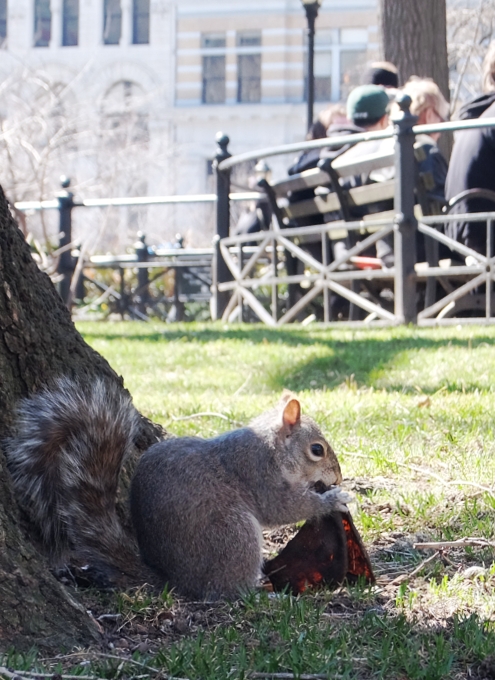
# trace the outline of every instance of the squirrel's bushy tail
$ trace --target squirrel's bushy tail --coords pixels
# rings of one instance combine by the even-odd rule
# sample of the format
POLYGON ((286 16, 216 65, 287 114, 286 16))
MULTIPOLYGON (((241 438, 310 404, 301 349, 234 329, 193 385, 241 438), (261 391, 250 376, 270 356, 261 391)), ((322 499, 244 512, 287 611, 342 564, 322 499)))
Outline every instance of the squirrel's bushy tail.
POLYGON ((97 380, 89 385, 83 385, 67 378, 59 378, 51 389, 45 389, 22 401, 18 409, 17 434, 6 442, 7 461, 19 502, 39 529, 44 542, 53 556, 61 556, 70 551, 93 563, 117 563, 125 560, 129 549, 129 540, 118 518, 115 505, 120 471, 124 460, 131 450, 139 424, 139 416, 129 397, 120 386, 110 381, 97 380))

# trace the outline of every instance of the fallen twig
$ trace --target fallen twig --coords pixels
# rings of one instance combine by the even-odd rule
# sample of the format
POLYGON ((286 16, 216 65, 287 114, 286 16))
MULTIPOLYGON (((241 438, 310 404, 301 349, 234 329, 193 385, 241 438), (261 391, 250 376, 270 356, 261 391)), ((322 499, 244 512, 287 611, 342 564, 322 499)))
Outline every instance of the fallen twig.
POLYGON ((118 613, 119 614, 112 614, 108 613, 110 614, 103 614, 97 617, 96 619, 97 621, 110 620, 115 620, 122 617, 122 614, 118 613))
MULTIPOLYGON (((291 680, 297 677, 300 680, 327 680, 329 674, 305 674, 297 675, 287 672, 252 672, 247 675, 248 678, 263 678, 269 680, 291 680)), ((337 680, 343 676, 340 675, 333 675, 331 679, 337 680)))
MULTIPOLYGON (((121 656, 98 652, 94 652, 92 653, 98 657, 112 659, 138 666, 144 669, 149 670, 155 673, 160 673, 161 670, 147 665, 147 664, 138 661, 131 658, 121 656)), ((186 680, 188 679, 174 678, 171 676, 164 676, 169 680, 186 680)))
POLYGON ((241 393, 246 386, 247 386, 250 381, 252 377, 252 371, 247 377, 246 379, 240 387, 234 392, 233 397, 237 396, 237 395, 241 393))
POLYGON ((172 422, 191 420, 196 418, 205 417, 215 417, 223 419, 236 425, 241 426, 242 424, 237 422, 233 420, 229 417, 224 414, 215 412, 202 412, 184 416, 172 416, 170 420, 172 422))
MULTIPOLYGON (((91 656, 93 661, 98 658, 114 659, 122 663, 119 665, 131 664, 153 672, 153 673, 162 675, 163 680, 190 680, 187 678, 181 678, 174 676, 163 674, 163 669, 153 667, 129 657, 127 657, 95 651, 89 652, 77 652, 65 655, 45 659, 45 661, 66 659, 76 657, 85 657, 88 661, 91 656)), ((19 672, 15 671, 12 675, 8 675, 7 678, 12 678, 16 675, 30 677, 53 677, 54 673, 49 673, 45 674, 36 672, 19 672)), ((59 675, 64 680, 102 680, 94 676, 75 675, 59 675)), ((149 678, 151 674, 144 674, 142 675, 134 675, 133 678, 149 678)), ((2 674, 2 669, 0 666, 0 677, 2 674)))
MULTIPOLYGON (((60 674, 52 672, 50 673, 44 673, 36 671, 11 671, 4 667, 0 667, 0 676, 2 676, 11 679, 18 677, 35 678, 41 677, 42 678, 53 678, 55 674, 58 678, 62 678, 64 680, 103 680, 93 675, 92 676, 86 675, 80 675, 60 674)), ((137 678, 150 677, 147 675, 145 676, 134 676, 137 678)))
POLYGON ((407 574, 402 574, 398 576, 388 583, 387 585, 399 585, 405 581, 410 579, 420 572, 425 566, 439 556, 439 551, 435 552, 435 553, 424 560, 411 572, 407 574))
MULTIPOLYGON (((120 661, 125 664, 126 663, 132 664, 157 674, 163 674, 163 669, 153 667, 141 662, 128 657, 124 657, 100 652, 93 652, 94 656, 105 658, 112 659, 120 661)), ((164 680, 190 680, 187 678, 181 678, 165 674, 162 676, 164 680)), ((142 677, 140 676, 133 676, 136 677, 142 677)))
POLYGON ((466 537, 454 541, 424 542, 412 544, 414 549, 421 550, 432 549, 438 551, 445 549, 452 548, 469 546, 476 547, 490 547, 495 548, 495 542, 480 538, 470 538, 466 537))

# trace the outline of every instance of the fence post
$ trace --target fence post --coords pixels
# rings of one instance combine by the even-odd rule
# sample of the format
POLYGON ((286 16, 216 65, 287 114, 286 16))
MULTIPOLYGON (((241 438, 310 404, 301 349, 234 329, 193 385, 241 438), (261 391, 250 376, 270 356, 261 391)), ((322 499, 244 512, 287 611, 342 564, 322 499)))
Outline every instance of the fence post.
POLYGON ((230 189, 230 170, 221 171, 218 166, 221 162, 231 156, 227 149, 229 142, 229 137, 219 131, 216 136, 217 149, 213 165, 216 173, 217 203, 217 216, 216 223, 217 229, 215 243, 216 254, 214 259, 213 286, 213 302, 211 311, 213 321, 221 318, 229 300, 229 292, 218 292, 218 284, 231 280, 232 276, 221 254, 219 243, 220 239, 228 237, 230 230, 230 203, 229 199, 230 189))
MULTIPOLYGON (((68 190, 71 180, 65 176, 61 176, 60 181, 62 189, 57 195, 59 215, 59 248, 63 248, 69 245, 72 239, 72 230, 71 213, 74 206, 73 197, 73 193, 68 190)), ((61 278, 58 284, 58 290, 61 297, 65 304, 70 308, 71 304, 71 295, 70 291, 71 281, 75 266, 70 247, 59 255, 57 267, 57 271, 61 278)))
MULTIPOLYGON (((137 278, 138 282, 137 289, 138 294, 137 299, 138 310, 143 314, 146 314, 146 306, 149 296, 149 273, 147 267, 138 267, 137 272, 137 278)), ((137 260, 138 263, 148 262, 148 248, 145 241, 147 236, 142 232, 140 231, 136 234, 138 239, 134 246, 137 260)))
POLYGON ((403 95, 396 100, 400 109, 400 113, 392 119, 394 125, 395 147, 395 192, 394 205, 395 215, 394 238, 395 266, 395 314, 402 323, 417 323, 416 276, 415 272, 417 221, 414 213, 415 197, 414 191, 415 181, 414 135, 412 129, 418 118, 410 113, 411 98, 407 95, 403 95))

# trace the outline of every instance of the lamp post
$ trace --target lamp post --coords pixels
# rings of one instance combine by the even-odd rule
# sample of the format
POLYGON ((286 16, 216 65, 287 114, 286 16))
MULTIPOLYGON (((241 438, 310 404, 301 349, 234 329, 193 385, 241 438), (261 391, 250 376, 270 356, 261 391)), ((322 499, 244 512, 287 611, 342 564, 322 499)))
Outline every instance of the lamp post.
POLYGON ((308 30, 308 57, 307 80, 307 126, 308 132, 311 127, 313 122, 314 90, 314 47, 315 23, 322 0, 301 0, 306 14, 308 30))

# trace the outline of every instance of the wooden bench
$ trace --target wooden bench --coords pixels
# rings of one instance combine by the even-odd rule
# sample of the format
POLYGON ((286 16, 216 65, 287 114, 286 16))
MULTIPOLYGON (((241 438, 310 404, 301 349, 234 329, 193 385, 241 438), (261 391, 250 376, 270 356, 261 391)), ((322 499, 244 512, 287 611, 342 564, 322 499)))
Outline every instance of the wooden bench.
MULTIPOLYGON (((390 220, 394 218, 393 202, 395 191, 394 167, 395 157, 393 137, 385 140, 362 142, 333 159, 322 159, 316 168, 310 169, 278 182, 270 184, 265 178, 258 183, 265 192, 269 201, 279 229, 295 227, 301 224, 331 222, 337 227, 328 233, 329 243, 327 248, 334 258, 338 257, 334 251, 335 242, 346 240, 346 249, 351 250, 368 236, 382 229, 376 222, 390 220), (290 201, 295 192, 314 190, 314 197, 294 202, 290 201), (363 224, 359 231, 349 231, 345 224, 359 219, 363 224), (350 186, 347 180, 360 175, 365 180, 361 186, 350 186), (390 203, 390 210, 379 209, 385 203, 390 203), (365 226, 373 220, 375 226, 365 226)), ((418 166, 426 158, 428 141, 423 138, 415 143, 416 172, 415 183, 417 217, 439 213, 442 206, 437 197, 432 197, 431 191, 435 187, 432 173, 421 173, 418 166)), ((351 255, 350 260, 342 259, 340 267, 380 267, 382 262, 365 260, 359 255, 351 255)), ((425 238, 426 260, 429 266, 436 266, 438 262, 438 243, 430 238, 425 238)), ((435 299, 436 279, 426 279, 425 305, 431 304, 435 299)), ((323 252, 324 248, 319 234, 298 237, 298 241, 304 248, 319 243, 323 252)), ((349 284, 354 292, 359 292, 363 286, 363 282, 353 281, 349 284)), ((297 294, 295 287, 291 287, 289 293, 291 306, 297 294)), ((350 318, 357 318, 357 308, 351 304, 350 318)), ((287 267, 291 267, 289 254, 287 258, 287 267)), ((370 293, 370 284, 364 284, 370 293)))

